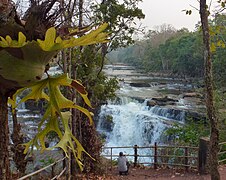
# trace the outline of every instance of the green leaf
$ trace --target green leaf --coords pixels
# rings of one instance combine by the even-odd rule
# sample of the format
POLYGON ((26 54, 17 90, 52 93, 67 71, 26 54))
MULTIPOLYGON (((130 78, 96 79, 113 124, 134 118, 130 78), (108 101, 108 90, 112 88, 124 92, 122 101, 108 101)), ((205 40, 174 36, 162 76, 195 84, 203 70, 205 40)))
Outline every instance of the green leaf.
POLYGON ((67 86, 79 90, 84 99, 88 103, 87 105, 91 106, 89 101, 87 97, 87 93, 82 85, 77 81, 70 79, 66 73, 57 77, 49 77, 25 88, 18 90, 9 101, 11 103, 13 108, 16 108, 15 101, 16 103, 16 97, 25 90, 30 89, 28 93, 18 104, 26 101, 30 99, 37 100, 41 99, 45 99, 48 103, 46 111, 38 125, 38 132, 34 138, 29 142, 24 144, 26 147, 24 153, 26 153, 35 146, 37 149, 42 151, 46 150, 50 150, 57 147, 61 148, 67 156, 69 148, 72 151, 78 164, 82 170, 83 166, 81 162, 82 156, 82 152, 87 153, 77 139, 73 136, 71 131, 69 127, 69 120, 71 116, 71 112, 67 110, 69 109, 76 108, 85 114, 89 119, 91 124, 93 123, 92 118, 92 114, 88 110, 77 105, 75 103, 68 99, 61 93, 60 88, 62 86, 67 86), (46 136, 51 132, 55 132, 58 136, 60 140, 57 144, 53 147, 46 148, 45 143, 46 136), (76 86, 71 84, 76 82, 76 86), (64 127, 59 127, 61 123, 64 127))
MULTIPOLYGON (((12 84, 12 88, 24 87, 40 80, 45 71, 45 67, 53 57, 57 54, 59 50, 70 47, 89 45, 91 44, 105 42, 107 41, 108 34, 102 32, 106 29, 107 25, 106 23, 100 26, 100 27, 81 37, 76 38, 74 37, 70 37, 66 40, 62 40, 61 37, 56 37, 56 29, 53 27, 47 30, 45 37, 45 40, 30 41, 26 41, 26 38, 22 32, 19 32, 18 36, 18 40, 12 40, 10 36, 6 36, 6 38, 0 37, 0 46, 2 49, 0 52, 1 59, 0 64, 0 75, 6 80, 16 82, 12 84)), ((83 97, 86 98, 86 95, 83 97)))
POLYGON ((102 43, 107 42, 108 33, 101 33, 107 28, 108 24, 106 23, 102 24, 100 27, 81 37, 76 38, 72 37, 71 38, 67 40, 63 40, 59 37, 56 38, 56 31, 53 27, 47 30, 44 41, 38 39, 37 41, 42 49, 45 51, 54 51, 72 47, 77 46, 83 46, 101 42, 102 43))

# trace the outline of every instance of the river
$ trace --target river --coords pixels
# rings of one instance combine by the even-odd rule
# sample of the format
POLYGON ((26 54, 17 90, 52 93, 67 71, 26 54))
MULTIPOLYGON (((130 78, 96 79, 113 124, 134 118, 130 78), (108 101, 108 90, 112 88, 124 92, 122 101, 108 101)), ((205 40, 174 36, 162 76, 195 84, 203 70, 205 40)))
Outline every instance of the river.
MULTIPOLYGON (((202 101, 202 98, 185 96, 184 94, 188 93, 192 94, 192 93, 196 87, 187 83, 180 79, 151 76, 138 72, 132 67, 124 65, 109 65, 104 68, 105 73, 110 77, 118 77, 120 88, 117 92, 117 99, 113 102, 109 102, 101 107, 101 110, 98 119, 97 130, 106 138, 105 146, 131 146, 135 145, 142 146, 147 146, 152 145, 156 142, 159 144, 163 144, 167 142, 168 138, 164 133, 166 129, 170 127, 174 122, 185 123, 187 112, 197 112, 195 111, 203 112, 205 108, 202 101), (161 100, 158 104, 149 104, 154 99, 161 100), (163 101, 165 97, 167 97, 167 102, 163 101)), ((37 125, 40 120, 41 116, 39 111, 32 110, 32 111, 26 108, 23 102, 18 108, 18 119, 21 124, 23 133, 26 134, 28 139, 31 139, 37 132, 37 125)), ((12 122, 10 119, 10 130, 12 130, 12 122)), ((127 150, 123 150, 125 154, 131 153, 127 150)), ((54 73, 58 69, 53 69, 54 73)), ((114 154, 119 153, 116 150, 114 154)))
MULTIPOLYGON (((113 66, 109 65, 104 68, 106 73, 110 77, 118 77, 120 84, 120 88, 117 92, 117 99, 113 102, 109 102, 101 107, 101 110, 99 116, 99 121, 97 127, 98 130, 106 140, 105 145, 107 147, 111 146, 115 147, 126 146, 132 146, 136 145, 141 146, 149 146, 154 144, 155 142, 159 144, 165 144, 169 138, 164 133, 174 122, 185 123, 185 117, 188 112, 199 110, 201 113, 205 109, 201 97, 194 96, 184 96, 189 94, 191 95, 196 87, 190 84, 187 84, 184 80, 172 78, 147 76, 146 74, 139 73, 132 67, 124 65, 113 66), (162 100, 166 99, 169 100, 161 104, 154 104, 151 106, 146 103, 154 100, 152 99, 162 100)), ((126 154, 130 154, 132 150, 124 149, 114 150, 113 154, 117 154, 120 150, 126 154)), ((104 152, 108 154, 110 152, 104 152)))

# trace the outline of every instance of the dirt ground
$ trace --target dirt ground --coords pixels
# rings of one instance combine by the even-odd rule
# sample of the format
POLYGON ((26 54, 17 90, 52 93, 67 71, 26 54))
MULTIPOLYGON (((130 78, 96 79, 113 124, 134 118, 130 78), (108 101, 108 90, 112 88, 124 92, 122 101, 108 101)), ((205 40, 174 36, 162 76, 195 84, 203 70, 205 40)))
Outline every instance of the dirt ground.
MULTIPOLYGON (((152 168, 151 169, 145 168, 131 168, 130 171, 129 175, 118 175, 117 169, 115 168, 111 171, 109 171, 107 175, 103 176, 88 177, 78 178, 84 180, 89 180, 93 179, 98 180, 156 180, 154 179, 162 180, 166 180, 170 179, 175 180, 211 180, 210 176, 209 174, 201 175, 197 172, 195 171, 191 171, 191 170, 187 172, 185 170, 175 169, 158 169, 156 170, 152 168)), ((221 176, 221 180, 226 180, 226 167, 225 165, 219 167, 219 171, 221 176)))
MULTIPOLYGON (((82 174, 78 174, 76 178, 73 178, 73 180, 157 180, 166 180, 170 179, 175 180, 211 180, 210 176, 209 174, 201 175, 198 172, 194 170, 188 170, 187 172, 183 169, 175 169, 163 168, 157 169, 157 170, 152 167, 143 166, 134 168, 130 166, 129 175, 125 176, 120 176, 117 170, 117 166, 112 168, 114 169, 110 170, 110 166, 108 165, 105 170, 106 170, 106 174, 101 176, 98 176, 90 174, 86 175, 82 174)), ((219 167, 219 171, 221 176, 221 180, 226 180, 226 165, 222 165, 220 166, 219 167)), ((45 174, 45 176, 41 176, 41 178, 32 178, 35 180, 48 180, 52 178, 48 178, 45 174)), ((60 171, 54 173, 58 174, 62 171, 62 167, 59 167, 60 171)), ((58 179, 62 180, 67 180, 65 179, 67 178, 63 177, 58 179)), ((38 163, 35 160, 35 163, 31 165, 34 166, 38 163)), ((49 154, 45 157, 47 161, 49 156, 49 154)), ((54 155, 59 157, 56 152, 54 155)), ((31 173, 35 170, 31 169, 31 173)), ((41 159, 44 157, 40 158, 40 157, 37 159, 41 159)), ((16 177, 16 175, 14 179, 18 179, 16 177)))
MULTIPOLYGON (((172 179, 179 180, 209 180, 211 179, 209 174, 201 175, 198 172, 192 171, 191 170, 187 172, 185 170, 173 169, 156 169, 158 170, 152 169, 139 169, 131 168, 130 171, 129 175, 125 176, 122 176, 118 175, 118 173, 116 169, 113 170, 111 176, 111 177, 105 179, 120 180, 145 180, 155 180, 153 179, 164 180, 172 179)), ((220 165, 219 170, 221 176, 221 180, 226 180, 226 166, 221 166, 220 165)))
MULTIPOLYGON (((130 168, 129 175, 119 175, 116 167, 111 171, 109 170, 106 174, 101 176, 89 174, 85 175, 85 174, 76 175, 78 176, 76 178, 72 178, 72 180, 157 180, 170 180, 168 179, 177 180, 211 180, 210 176, 209 174, 201 175, 197 172, 193 170, 193 171, 190 170, 186 172, 185 170, 177 169, 158 169, 156 170, 152 168, 130 168)), ((220 177, 221 175, 221 180, 226 180, 226 165, 219 167, 220 177)), ((52 178, 42 177, 35 177, 34 180, 49 180, 52 178)), ((66 180, 66 177, 61 177, 60 180, 66 180)))

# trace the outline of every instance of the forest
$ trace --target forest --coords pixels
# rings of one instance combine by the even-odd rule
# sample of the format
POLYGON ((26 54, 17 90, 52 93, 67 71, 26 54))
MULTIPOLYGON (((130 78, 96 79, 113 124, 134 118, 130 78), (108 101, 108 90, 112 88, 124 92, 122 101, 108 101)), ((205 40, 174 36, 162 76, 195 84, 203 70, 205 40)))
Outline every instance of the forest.
MULTIPOLYGON (((222 126, 225 119, 223 115, 219 117, 215 110, 224 109, 224 96, 226 84, 225 61, 226 16, 222 13, 225 8, 225 1, 219 0, 219 9, 213 19, 208 19, 209 13, 205 0, 200 0, 200 22, 194 32, 189 32, 186 28, 177 30, 170 25, 164 24, 155 30, 151 30, 139 41, 133 39, 135 33, 142 32, 142 28, 136 25, 135 21, 146 18, 142 11, 137 4, 143 0, 103 0, 99 1, 71 0, 34 0, 24 1, 0 0, 0 133, 0 179, 7 180, 16 179, 25 175, 29 159, 32 158, 34 152, 43 152, 57 149, 65 156, 68 169, 65 178, 70 179, 75 179, 78 173, 91 174, 104 174, 103 161, 101 153, 104 142, 96 130, 95 124, 97 120, 101 105, 105 104, 116 97, 116 92, 119 88, 118 78, 108 78, 103 71, 104 65, 112 61, 126 63, 150 74, 160 73, 170 76, 201 81, 206 100, 207 117, 210 130, 210 171, 211 179, 220 180, 217 157, 219 138, 218 119, 222 126), (30 125, 23 127, 17 115, 19 106, 25 102, 39 107, 41 117, 38 122, 36 134, 32 137, 23 132, 23 128, 31 129, 30 125), (57 66, 63 73, 51 75, 48 70, 57 66), (12 161, 17 171, 12 171, 12 161), (52 140, 56 141, 53 146, 49 146, 52 140)), ((191 10, 187 10, 186 14, 191 14, 191 10)))
MULTIPOLYGON (((154 77, 159 76, 177 78, 181 78, 189 83, 192 82, 196 83, 203 94, 207 93, 208 89, 202 89, 202 87, 208 86, 211 82, 207 83, 206 78, 207 74, 206 67, 208 63, 205 59, 203 39, 201 21, 196 26, 196 30, 192 32, 185 28, 177 30, 172 25, 164 24, 158 27, 154 30, 149 30, 143 39, 135 41, 133 45, 113 51, 108 55, 109 61, 114 63, 119 62, 131 65, 135 67, 139 70, 145 72, 154 77)), ((210 38, 209 47, 212 55, 210 56, 212 65, 212 91, 213 94, 212 99, 215 105, 217 114, 216 117, 219 121, 220 139, 224 142, 225 134, 225 115, 224 111, 225 107, 225 89, 226 85, 225 78, 225 59, 226 55, 225 46, 226 31, 225 26, 226 18, 225 14, 215 14, 214 18, 208 21, 209 25, 209 32, 210 38)), ((180 143, 189 144, 189 141, 193 141, 198 136, 203 136, 206 132, 204 131, 205 127, 201 124, 197 126, 197 122, 193 123, 183 128, 176 126, 176 128, 171 129, 167 132, 172 135, 177 135, 180 143), (182 131, 188 133, 181 133, 182 131)), ((210 107, 213 111, 213 106, 210 107)))
MULTIPOLYGON (((185 28, 177 30, 171 25, 166 24, 156 27, 156 30, 149 30, 142 40, 135 41, 134 45, 111 52, 109 56, 110 61, 127 63, 151 74, 156 72, 168 75, 174 77, 179 77, 187 79, 192 78, 203 79, 204 75, 204 68, 202 34, 201 35, 200 23, 196 25, 196 30, 192 32, 185 28)), ((210 26, 211 45, 213 66, 213 72, 215 85, 219 88, 225 88, 226 84, 225 83, 226 75, 224 70, 226 53, 225 48, 226 29, 225 28, 226 16, 223 14, 218 14, 209 22, 210 26)))

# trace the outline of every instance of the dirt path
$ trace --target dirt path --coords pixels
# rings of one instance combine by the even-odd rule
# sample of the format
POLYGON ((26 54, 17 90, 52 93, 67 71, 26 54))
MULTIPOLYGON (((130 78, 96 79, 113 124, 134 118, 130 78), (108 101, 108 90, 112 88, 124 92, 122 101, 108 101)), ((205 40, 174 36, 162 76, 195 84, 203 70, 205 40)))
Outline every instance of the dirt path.
MULTIPOLYGON (((162 180, 166 180, 170 179, 177 180, 211 180, 210 175, 208 174, 205 175, 201 175, 197 172, 193 171, 189 171, 187 172, 183 170, 167 169, 160 169, 156 170, 152 169, 145 169, 131 168, 130 171, 129 175, 126 176, 122 176, 118 175, 117 169, 115 169, 112 171, 108 173, 108 176, 100 178, 98 178, 98 179, 115 180, 156 180, 154 179, 162 180)), ((226 167, 225 165, 219 167, 219 171, 221 176, 221 180, 226 180, 226 167)))
MULTIPOLYGON (((131 168, 130 171, 129 175, 125 176, 119 175, 117 170, 115 167, 112 171, 108 171, 105 175, 100 176, 91 174, 78 174, 76 178, 71 178, 74 180, 170 180, 168 179, 177 180, 211 180, 210 176, 209 174, 201 175, 197 172, 193 171, 190 171, 186 172, 185 170, 173 169, 158 169, 156 170, 152 168, 131 168)), ((226 165, 219 167, 219 171, 221 176, 221 180, 226 180, 226 165)), ((50 180, 50 178, 44 177, 37 177, 33 179, 40 180, 50 180)), ((59 179, 62 180, 66 180, 66 176, 59 179)))

